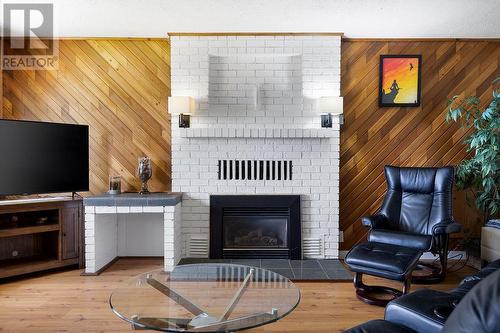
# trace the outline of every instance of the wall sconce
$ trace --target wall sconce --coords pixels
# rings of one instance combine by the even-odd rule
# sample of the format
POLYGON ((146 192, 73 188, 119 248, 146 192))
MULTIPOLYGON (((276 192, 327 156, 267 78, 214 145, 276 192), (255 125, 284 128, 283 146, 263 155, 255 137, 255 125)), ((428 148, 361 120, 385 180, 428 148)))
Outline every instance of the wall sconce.
POLYGON ((174 114, 179 114, 179 128, 190 128, 190 118, 191 114, 194 109, 194 101, 191 97, 187 96, 173 96, 168 98, 168 109, 169 113, 174 114))
POLYGON ((179 128, 189 128, 190 126, 190 114, 188 113, 182 113, 180 114, 179 115, 179 128))
POLYGON ((330 113, 321 113, 321 127, 324 128, 331 128, 332 126, 332 114, 330 113))
POLYGON ((332 115, 336 115, 339 116, 339 121, 340 125, 344 125, 343 108, 343 98, 335 96, 326 96, 320 98, 319 102, 319 106, 321 118, 321 127, 332 127, 332 115))

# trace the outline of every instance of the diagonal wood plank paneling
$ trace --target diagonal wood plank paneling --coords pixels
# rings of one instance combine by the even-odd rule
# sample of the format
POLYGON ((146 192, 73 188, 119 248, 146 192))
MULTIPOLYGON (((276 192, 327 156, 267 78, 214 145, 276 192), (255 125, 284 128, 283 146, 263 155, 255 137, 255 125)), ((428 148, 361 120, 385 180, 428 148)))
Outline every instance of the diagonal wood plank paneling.
POLYGON ((123 190, 135 191, 140 187, 135 170, 138 158, 145 155, 150 156, 154 163, 154 175, 150 182, 150 190, 165 191, 171 189, 170 136, 170 117, 167 111, 167 98, 170 94, 170 48, 167 40, 102 39, 70 40, 60 40, 59 53, 59 69, 55 71, 3 71, 3 118, 8 119, 17 119, 86 124, 90 125, 90 193, 100 193, 107 190, 109 175, 121 175, 123 179, 123 190))
MULTIPOLYGON (((491 81, 500 74, 500 43, 491 41, 366 41, 344 40, 342 46, 342 94, 344 98, 344 108, 345 124, 341 132, 340 175, 340 227, 344 234, 344 242, 340 245, 345 251, 365 238, 367 230, 360 225, 360 218, 375 212, 380 205, 386 188, 382 167, 387 164, 406 166, 439 166, 457 163, 467 155, 462 143, 466 133, 454 124, 447 124, 444 120, 447 99, 458 94, 475 94, 487 103, 491 98, 491 81), (379 54, 406 54, 422 54, 423 61, 422 84, 422 103, 420 108, 378 108, 378 98, 379 54)), ((455 192, 455 218, 472 230, 479 225, 477 212, 467 207, 464 193, 455 192)))
MULTIPOLYGON (((385 164, 413 166, 436 166, 455 163, 466 155, 461 142, 466 134, 455 125, 446 124, 443 119, 447 99, 457 93, 475 94, 488 101, 491 91, 490 82, 499 74, 500 46, 497 42, 447 41, 354 41, 344 40, 342 50, 342 84, 346 125, 341 129, 340 222, 344 235, 343 250, 364 239, 366 232, 359 224, 360 217, 374 212, 379 206, 385 191, 383 168, 385 164), (380 54, 399 54, 415 53, 423 55, 422 92, 422 106, 418 108, 378 108, 378 67, 380 54)), ((106 191, 109 174, 123 175, 125 190, 136 190, 139 186, 134 172, 138 156, 149 155, 155 162, 155 175, 151 182, 151 188, 158 191, 170 189, 170 118, 166 111, 167 97, 170 93, 169 41, 163 40, 60 40, 60 67, 58 71, 3 71, 3 78, 3 117, 10 119, 23 119, 90 124, 91 131, 91 193, 106 191)), ((461 222, 469 223, 478 217, 465 205, 463 193, 456 193, 455 214, 461 222)))

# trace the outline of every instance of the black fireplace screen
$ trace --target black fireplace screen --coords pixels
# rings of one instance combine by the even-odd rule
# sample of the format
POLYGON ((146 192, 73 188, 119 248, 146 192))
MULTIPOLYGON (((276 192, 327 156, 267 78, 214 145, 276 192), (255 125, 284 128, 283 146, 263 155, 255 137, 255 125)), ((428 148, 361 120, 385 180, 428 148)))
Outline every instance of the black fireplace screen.
POLYGON ((224 241, 224 249, 261 248, 287 248, 287 226, 288 222, 287 218, 281 217, 269 217, 251 216, 247 217, 235 216, 225 216, 223 219, 224 241))
POLYGON ((300 195, 211 195, 210 200, 210 258, 214 259, 225 258, 239 259, 246 258, 277 258, 300 259, 301 255, 300 195))

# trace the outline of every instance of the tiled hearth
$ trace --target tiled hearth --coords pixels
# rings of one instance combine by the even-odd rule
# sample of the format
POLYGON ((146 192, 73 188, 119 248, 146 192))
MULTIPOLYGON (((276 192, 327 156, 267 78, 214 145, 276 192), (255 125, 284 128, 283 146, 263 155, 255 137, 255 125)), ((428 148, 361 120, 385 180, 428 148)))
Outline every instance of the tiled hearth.
POLYGON ((334 116, 332 128, 320 128, 319 97, 338 97, 338 109, 343 109, 340 94, 340 36, 288 36, 171 36, 171 68, 172 96, 191 96, 195 103, 190 128, 179 128, 178 117, 172 116, 172 190, 183 193, 182 213, 183 257, 208 257, 209 239, 209 196, 219 194, 297 194, 301 197, 302 253, 304 258, 337 258, 339 237, 339 143, 340 127, 338 117, 334 116), (238 178, 220 177, 220 161, 269 161, 277 169, 280 161, 289 161, 293 168, 293 178, 275 177, 251 177, 243 168, 248 164, 234 163, 226 165, 238 178))
POLYGON ((189 258, 183 258, 179 264, 219 263, 252 266, 266 269, 286 277, 294 281, 352 281, 352 275, 339 260, 322 259, 304 260, 268 259, 211 259, 189 258))

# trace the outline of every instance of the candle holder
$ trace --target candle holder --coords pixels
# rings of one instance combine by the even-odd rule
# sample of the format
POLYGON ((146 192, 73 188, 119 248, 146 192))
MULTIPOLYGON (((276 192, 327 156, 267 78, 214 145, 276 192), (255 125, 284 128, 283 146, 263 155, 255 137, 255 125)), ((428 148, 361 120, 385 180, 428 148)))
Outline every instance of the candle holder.
POLYGON ((109 179, 109 187, 108 194, 112 195, 116 195, 121 193, 121 176, 110 176, 109 179))

